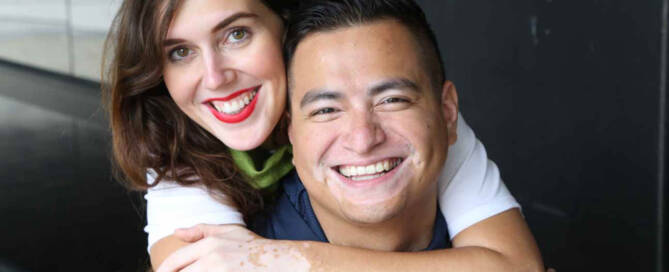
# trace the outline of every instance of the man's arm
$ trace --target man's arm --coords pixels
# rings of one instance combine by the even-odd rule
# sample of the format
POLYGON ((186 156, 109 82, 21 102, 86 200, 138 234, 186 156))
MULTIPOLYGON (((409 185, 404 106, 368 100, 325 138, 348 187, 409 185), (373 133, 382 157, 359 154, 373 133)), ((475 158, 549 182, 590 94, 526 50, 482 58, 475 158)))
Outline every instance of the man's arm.
MULTIPOLYGON (((453 239, 453 249, 417 252, 384 252, 339 246, 317 242, 270 240, 251 235, 253 238, 239 239, 240 233, 224 226, 201 225, 180 233, 179 236, 188 240, 199 240, 198 242, 178 250, 165 261, 158 271, 178 271, 182 269, 203 269, 209 267, 252 270, 298 271, 290 264, 294 261, 309 264, 301 266, 307 270, 342 271, 351 271, 363 269, 367 271, 544 271, 540 254, 532 236, 518 209, 512 209, 484 220, 462 231, 453 239)), ((160 263, 154 262, 154 268, 160 263)))

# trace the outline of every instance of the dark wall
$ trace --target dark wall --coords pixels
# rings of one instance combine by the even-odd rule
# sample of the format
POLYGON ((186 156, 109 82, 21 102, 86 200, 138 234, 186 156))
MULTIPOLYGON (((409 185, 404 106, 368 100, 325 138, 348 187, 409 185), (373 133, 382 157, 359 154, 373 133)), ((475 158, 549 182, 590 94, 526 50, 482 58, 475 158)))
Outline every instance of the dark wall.
POLYGON ((486 147, 490 156, 499 166, 506 184, 523 206, 525 216, 540 245, 546 264, 561 271, 661 271, 658 242, 661 237, 658 225, 660 171, 666 166, 658 165, 662 111, 660 97, 664 89, 661 80, 662 1, 601 1, 593 0, 571 1, 495 1, 417 1, 423 6, 438 36, 450 79, 456 83, 461 100, 461 111, 486 147))

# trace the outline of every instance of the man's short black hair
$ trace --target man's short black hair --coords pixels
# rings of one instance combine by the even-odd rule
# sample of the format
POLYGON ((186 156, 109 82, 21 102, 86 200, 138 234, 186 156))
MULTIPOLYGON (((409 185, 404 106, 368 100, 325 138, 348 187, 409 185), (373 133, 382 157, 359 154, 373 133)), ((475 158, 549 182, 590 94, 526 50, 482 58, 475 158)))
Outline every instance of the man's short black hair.
POLYGON ((430 27, 421 8, 413 0, 303 0, 291 15, 288 21, 286 39, 284 46, 285 58, 289 74, 292 59, 299 43, 310 34, 320 32, 335 30, 343 27, 347 27, 370 23, 385 19, 392 19, 396 20, 406 27, 415 39, 419 55, 423 57, 423 62, 431 80, 432 86, 435 92, 439 91, 446 78, 444 66, 434 33, 430 27))

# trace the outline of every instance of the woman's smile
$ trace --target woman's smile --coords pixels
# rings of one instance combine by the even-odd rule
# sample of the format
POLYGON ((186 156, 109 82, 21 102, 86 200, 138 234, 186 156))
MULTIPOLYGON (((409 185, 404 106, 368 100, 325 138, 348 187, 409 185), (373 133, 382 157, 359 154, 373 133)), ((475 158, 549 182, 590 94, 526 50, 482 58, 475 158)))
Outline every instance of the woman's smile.
POLYGON ((226 97, 214 98, 206 100, 203 104, 209 108, 209 109, 216 118, 222 122, 227 123, 239 123, 245 120, 254 113, 258 98, 258 93, 261 87, 261 85, 250 88, 240 90, 226 97))
POLYGON ((283 25, 279 17, 259 1, 231 1, 207 0, 205 1, 187 1, 182 4, 171 22, 166 35, 164 52, 167 57, 163 71, 164 82, 171 96, 177 105, 186 115, 229 147, 238 150, 249 150, 258 147, 268 138, 284 112, 286 93, 286 80, 281 48, 283 25))

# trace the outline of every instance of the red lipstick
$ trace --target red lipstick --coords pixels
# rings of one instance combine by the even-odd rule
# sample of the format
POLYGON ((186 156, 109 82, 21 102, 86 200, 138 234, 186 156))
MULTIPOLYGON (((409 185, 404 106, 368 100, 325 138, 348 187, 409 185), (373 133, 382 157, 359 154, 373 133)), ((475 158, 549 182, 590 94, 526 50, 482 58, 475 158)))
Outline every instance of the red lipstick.
POLYGON ((209 109, 216 118, 222 122, 232 124, 241 122, 247 119, 253 112, 257 103, 259 90, 261 86, 260 85, 255 87, 244 89, 237 91, 225 97, 219 98, 215 98, 209 99, 203 102, 209 109), (238 113, 234 114, 227 114, 219 112, 211 105, 211 102, 216 101, 229 101, 243 94, 255 90, 256 94, 252 100, 243 110, 238 113))

